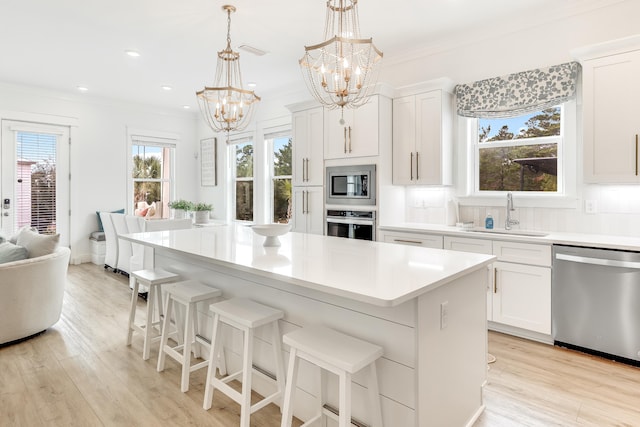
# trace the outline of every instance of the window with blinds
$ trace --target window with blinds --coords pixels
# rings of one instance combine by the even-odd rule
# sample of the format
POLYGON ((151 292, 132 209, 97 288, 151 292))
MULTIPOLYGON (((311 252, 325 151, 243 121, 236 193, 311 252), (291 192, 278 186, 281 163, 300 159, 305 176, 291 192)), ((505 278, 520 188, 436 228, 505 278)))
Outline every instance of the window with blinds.
POLYGON ((57 233, 56 222, 56 162, 57 136, 52 134, 18 131, 16 135, 16 178, 15 199, 16 227, 30 226, 37 228, 41 234, 53 234, 57 233))

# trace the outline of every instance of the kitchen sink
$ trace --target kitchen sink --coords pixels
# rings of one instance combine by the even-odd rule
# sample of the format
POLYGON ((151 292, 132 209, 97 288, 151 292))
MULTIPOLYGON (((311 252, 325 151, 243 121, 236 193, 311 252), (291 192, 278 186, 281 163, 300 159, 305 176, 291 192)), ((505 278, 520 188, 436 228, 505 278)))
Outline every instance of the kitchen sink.
POLYGON ((494 229, 476 228, 472 228, 465 231, 472 232, 476 232, 494 234, 511 235, 520 236, 543 237, 548 235, 550 233, 535 231, 522 230, 518 230, 494 229))

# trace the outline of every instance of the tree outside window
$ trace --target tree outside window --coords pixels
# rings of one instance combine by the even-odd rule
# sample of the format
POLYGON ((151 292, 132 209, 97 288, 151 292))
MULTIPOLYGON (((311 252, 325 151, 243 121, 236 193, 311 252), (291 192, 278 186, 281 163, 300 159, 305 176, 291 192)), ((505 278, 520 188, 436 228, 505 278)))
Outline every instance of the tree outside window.
POLYGON ((243 221, 253 221, 253 201, 254 183, 253 179, 254 169, 254 147, 252 141, 235 145, 235 202, 235 219, 243 221))
POLYGON ((476 148, 478 163, 477 191, 518 191, 541 192, 558 192, 558 162, 559 146, 562 140, 562 107, 554 107, 526 115, 510 118, 478 119, 478 141, 476 148))
POLYGON ((292 138, 289 136, 270 139, 273 147, 272 190, 272 221, 279 223, 288 223, 292 215, 292 138))

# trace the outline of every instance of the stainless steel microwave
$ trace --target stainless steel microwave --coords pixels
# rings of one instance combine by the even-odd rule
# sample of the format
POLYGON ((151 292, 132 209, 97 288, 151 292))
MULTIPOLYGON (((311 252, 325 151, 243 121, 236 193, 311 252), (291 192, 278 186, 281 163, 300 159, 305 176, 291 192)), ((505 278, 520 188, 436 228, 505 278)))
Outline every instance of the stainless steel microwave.
POLYGON ((326 204, 331 205, 376 205, 376 164, 370 165, 362 165, 326 167, 326 204))

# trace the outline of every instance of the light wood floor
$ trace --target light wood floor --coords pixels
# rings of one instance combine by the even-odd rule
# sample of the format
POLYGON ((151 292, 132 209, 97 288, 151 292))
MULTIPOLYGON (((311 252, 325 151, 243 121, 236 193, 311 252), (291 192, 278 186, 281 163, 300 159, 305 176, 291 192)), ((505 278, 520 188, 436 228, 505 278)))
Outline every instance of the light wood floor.
MULTIPOLYGON (((0 426, 155 426, 159 425, 234 426, 239 425, 239 409, 237 404, 217 392, 212 410, 202 410, 205 370, 192 373, 189 393, 180 393, 179 366, 169 358, 164 373, 156 373, 157 348, 153 350, 150 361, 141 360, 142 340, 135 334, 132 347, 125 346, 126 326, 130 294, 127 279, 91 264, 70 267, 62 318, 58 323, 43 334, 22 343, 0 347, 0 426)), ((498 359, 491 367, 484 396, 487 409, 474 426, 640 426, 640 369, 553 347, 490 332, 489 349, 498 359)), ((271 405, 252 416, 251 426, 279 427, 280 415, 277 407, 271 405)))

